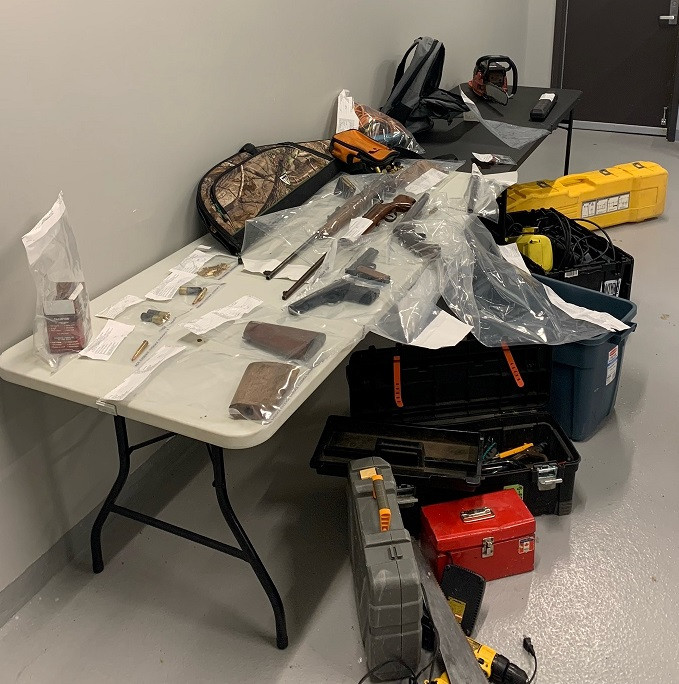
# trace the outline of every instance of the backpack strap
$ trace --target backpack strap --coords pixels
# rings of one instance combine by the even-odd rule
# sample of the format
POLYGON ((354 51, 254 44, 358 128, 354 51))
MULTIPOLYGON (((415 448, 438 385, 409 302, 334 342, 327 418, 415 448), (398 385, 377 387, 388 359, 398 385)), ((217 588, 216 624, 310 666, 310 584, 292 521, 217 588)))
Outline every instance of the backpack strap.
POLYGON ((407 50, 397 68, 393 83, 392 90, 395 88, 398 83, 403 77, 405 70, 405 66, 408 58, 411 52, 417 47, 418 43, 422 38, 420 37, 415 40, 408 50, 407 50))

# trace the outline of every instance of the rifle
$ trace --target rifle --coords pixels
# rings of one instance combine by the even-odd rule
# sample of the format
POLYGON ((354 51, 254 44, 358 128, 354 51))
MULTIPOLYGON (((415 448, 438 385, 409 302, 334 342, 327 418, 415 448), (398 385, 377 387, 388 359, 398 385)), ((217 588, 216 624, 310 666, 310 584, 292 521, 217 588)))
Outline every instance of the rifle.
POLYGON ((334 305, 344 301, 348 301, 366 306, 371 304, 378 298, 380 293, 378 289, 357 285, 348 280, 340 279, 323 288, 304 297, 288 306, 289 313, 295 315, 307 312, 319 306, 326 304, 334 305))
POLYGON ((324 224, 279 264, 273 269, 264 273, 267 280, 272 279, 298 256, 317 240, 333 236, 341 229, 350 222, 353 217, 371 207, 381 196, 384 191, 384 180, 380 178, 372 183, 362 192, 350 198, 331 213, 324 224))

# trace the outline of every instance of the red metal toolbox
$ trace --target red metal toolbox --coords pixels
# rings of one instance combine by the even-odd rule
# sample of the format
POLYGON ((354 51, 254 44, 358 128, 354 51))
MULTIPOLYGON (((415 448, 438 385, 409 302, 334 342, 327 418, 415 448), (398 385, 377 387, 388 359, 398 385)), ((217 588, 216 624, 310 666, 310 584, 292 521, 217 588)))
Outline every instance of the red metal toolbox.
POLYGON ((535 519, 515 490, 509 489, 422 507, 421 545, 423 553, 429 560, 440 583, 445 566, 452 563, 478 573, 488 581, 521 573, 532 571, 534 567, 535 535, 535 519))

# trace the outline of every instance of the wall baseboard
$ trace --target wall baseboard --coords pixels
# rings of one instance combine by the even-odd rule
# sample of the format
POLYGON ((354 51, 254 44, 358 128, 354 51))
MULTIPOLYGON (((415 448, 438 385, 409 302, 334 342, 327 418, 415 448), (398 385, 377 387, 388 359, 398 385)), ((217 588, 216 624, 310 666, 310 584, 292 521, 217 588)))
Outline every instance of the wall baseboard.
MULTIPOLYGON (((100 508, 101 502, 15 580, 0 592, 0 627, 8 621, 50 581, 59 572, 81 554, 85 553, 89 554, 89 538, 92 525, 100 508)), ((158 497, 159 491, 172 489, 175 491, 165 493, 171 496, 186 483, 186 477, 175 478, 176 474, 185 460, 190 458, 194 467, 203 467, 204 463, 202 444, 181 436, 176 436, 160 447, 131 474, 122 495, 126 502, 137 499, 153 499, 156 506, 164 505, 163 496, 158 497), (153 481, 153 497, 142 496, 143 480, 153 481), (172 476, 173 483, 166 482, 172 476), (197 453, 197 449, 201 451, 200 457, 197 453)))

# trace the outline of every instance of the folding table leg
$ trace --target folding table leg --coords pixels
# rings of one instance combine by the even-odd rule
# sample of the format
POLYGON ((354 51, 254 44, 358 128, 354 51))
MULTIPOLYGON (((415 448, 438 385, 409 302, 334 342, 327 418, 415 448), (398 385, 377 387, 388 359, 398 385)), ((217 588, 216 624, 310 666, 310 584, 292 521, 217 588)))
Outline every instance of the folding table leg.
POLYGON ((571 109, 568 120, 567 137, 565 155, 564 171, 564 175, 568 175, 569 171, 572 138, 574 118, 574 111, 575 110, 571 109))
POLYGON ((253 569, 268 597, 274 613, 278 648, 285 649, 288 645, 288 640, 284 608, 280 595, 236 515, 228 498, 222 448, 214 445, 206 444, 209 455, 213 465, 214 479, 213 484, 220 509, 247 561, 253 569))
POLYGON ((90 539, 91 544, 92 564, 94 573, 102 573, 104 566, 101 545, 101 532, 105 522, 115 505, 116 500, 124 486, 129 475, 131 450, 129 444, 125 420, 122 416, 114 416, 114 421, 119 459, 119 473, 92 527, 90 539))

